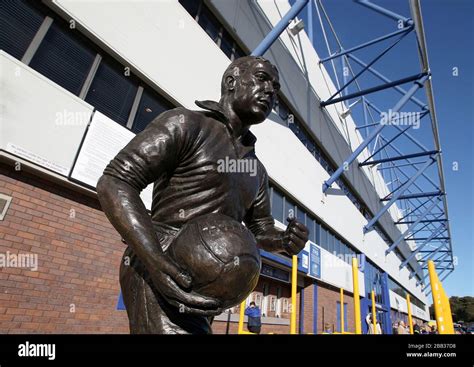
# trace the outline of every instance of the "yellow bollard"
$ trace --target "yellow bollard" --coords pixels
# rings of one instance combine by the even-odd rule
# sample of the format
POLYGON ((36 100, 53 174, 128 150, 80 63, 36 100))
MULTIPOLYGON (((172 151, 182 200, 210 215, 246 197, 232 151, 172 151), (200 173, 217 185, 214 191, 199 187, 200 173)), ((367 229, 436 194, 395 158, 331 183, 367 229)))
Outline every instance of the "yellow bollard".
POLYGON ((408 319, 410 334, 414 334, 413 327, 412 317, 411 308, 410 296, 408 293, 406 296, 407 307, 408 315, 408 319))
POLYGON ((443 308, 445 323, 446 333, 449 334, 455 334, 454 327, 452 319, 452 315, 450 306, 449 299, 446 294, 443 287, 442 286, 440 282, 442 293, 442 297, 441 299, 443 304, 443 308))
POLYGON ((343 334, 345 332, 344 327, 344 304, 343 299, 344 301, 343 292, 343 288, 340 288, 340 315, 341 325, 340 330, 341 328, 341 334, 343 334))
POLYGON ((292 264, 291 297, 291 304, 292 310, 291 308, 290 329, 290 334, 296 334, 296 310, 297 278, 297 274, 298 260, 296 255, 293 255, 292 260, 292 264))
MULTIPOLYGON (((377 321, 376 316, 375 297, 375 293, 373 289, 371 292, 372 310, 372 325, 374 334, 377 334, 377 321)), ((370 329, 370 324, 369 327, 370 329)))
POLYGON ((432 293, 434 310, 435 310, 435 316, 437 324, 438 332, 440 334, 454 334, 454 330, 449 302, 445 293, 439 280, 435 268, 434 263, 431 259, 428 264, 429 275, 432 293))
POLYGON ((245 312, 246 300, 244 300, 240 305, 240 312, 238 328, 238 334, 244 334, 244 328, 243 330, 245 312))
POLYGON ((355 333, 356 334, 362 334, 360 311, 360 298, 359 294, 358 271, 358 263, 357 258, 354 257, 352 260, 352 268, 353 284, 354 306, 355 333))

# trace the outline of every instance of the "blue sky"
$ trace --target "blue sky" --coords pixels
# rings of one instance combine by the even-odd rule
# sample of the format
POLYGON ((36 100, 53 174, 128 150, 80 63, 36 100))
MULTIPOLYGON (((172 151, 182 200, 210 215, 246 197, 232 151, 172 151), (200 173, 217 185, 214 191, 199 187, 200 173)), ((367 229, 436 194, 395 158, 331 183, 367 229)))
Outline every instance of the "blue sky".
MULTIPOLYGON (((456 269, 443 283, 448 296, 474 296, 474 235, 474 178, 474 109, 474 77, 472 64, 474 60, 474 0, 423 0, 421 4, 427 43, 443 158, 453 249, 458 261, 456 269), (453 70, 456 66, 459 75, 453 76, 453 70)), ((342 44, 346 49, 377 37, 397 30, 397 22, 348 0, 325 0, 323 4, 342 44)), ((373 67, 393 80, 420 73, 420 65, 414 33, 405 38, 373 67)), ((384 112, 392 107, 401 96, 390 90, 367 96, 384 112)), ((421 121, 421 128, 411 133, 418 141, 429 149, 434 148, 429 117, 421 121)), ((404 16, 410 17, 408 0, 373 0, 373 2, 404 16)), ((397 38, 393 38, 378 45, 353 53, 367 63, 397 38)), ((315 15, 313 29, 315 47, 321 57, 328 55, 318 20, 315 15)), ((408 138, 397 139, 397 146, 405 154, 420 151, 408 138)), ((381 84, 380 80, 368 75, 361 78, 361 88, 365 88, 381 84)), ((434 191, 430 183, 422 178, 416 183, 426 191, 434 191)), ((362 107, 354 107, 353 117, 357 121, 363 121, 362 107)), ((414 103, 405 105, 404 111, 414 112, 420 110, 414 103)), ((426 101, 424 88, 415 95, 422 101, 426 101)), ((392 128, 383 132, 389 138, 397 132, 392 128)), ((336 42, 329 34, 329 41, 334 53, 336 42)), ((432 177, 438 177, 433 166, 427 173, 432 177)), ((307 24, 306 9, 300 16, 307 24)), ((340 61, 335 62, 339 73, 341 66, 340 61)), ((408 90, 411 84, 401 86, 408 90)), ((348 92, 355 92, 354 88, 350 87, 348 92)), ((325 66, 330 70, 330 63, 325 66)), ((354 67, 356 73, 360 69, 354 67)))

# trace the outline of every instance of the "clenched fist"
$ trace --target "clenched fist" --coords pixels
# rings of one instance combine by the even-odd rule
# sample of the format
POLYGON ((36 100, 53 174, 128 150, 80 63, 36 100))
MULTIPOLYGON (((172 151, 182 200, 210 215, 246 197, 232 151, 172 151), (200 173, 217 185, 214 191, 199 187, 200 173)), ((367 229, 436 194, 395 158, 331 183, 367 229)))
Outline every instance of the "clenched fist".
POLYGON ((283 240, 284 250, 290 255, 296 255, 304 248, 307 241, 309 232, 306 226, 299 222, 294 218, 286 218, 289 223, 283 235, 283 240))

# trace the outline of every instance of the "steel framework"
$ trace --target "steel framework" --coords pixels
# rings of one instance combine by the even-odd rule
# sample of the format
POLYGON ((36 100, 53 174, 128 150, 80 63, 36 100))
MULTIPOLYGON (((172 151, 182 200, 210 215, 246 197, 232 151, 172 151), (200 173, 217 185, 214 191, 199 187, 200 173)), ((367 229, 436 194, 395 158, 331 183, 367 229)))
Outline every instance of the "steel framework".
MULTIPOLYGON (((417 275, 417 286, 424 283, 427 276, 427 260, 433 260, 442 281, 455 269, 448 215, 448 209, 436 114, 432 89, 430 69, 419 0, 409 0, 411 16, 406 17, 366 0, 354 0, 354 2, 395 22, 395 30, 358 45, 344 49, 321 0, 296 0, 287 14, 280 20, 252 53, 257 56, 265 53, 300 12, 306 7, 308 27, 306 31, 314 47, 313 18, 318 17, 328 56, 320 59, 320 64, 331 63, 336 90, 327 100, 321 102, 321 108, 340 103, 349 111, 360 102, 363 113, 362 123, 358 120, 356 128, 365 138, 323 184, 323 193, 328 194, 328 189, 341 177, 351 164, 356 164, 362 169, 376 169, 383 178, 390 193, 380 198, 381 204, 380 209, 363 228, 364 233, 374 229, 381 217, 394 205, 398 208, 398 217, 394 222, 401 234, 386 250, 386 257, 403 243, 414 241, 411 254, 400 263, 401 270, 414 260, 419 263, 423 273, 411 272, 410 278, 417 275), (374 68, 375 64, 390 52, 395 52, 399 43, 411 34, 415 36, 421 68, 413 74, 393 81, 374 68), (428 149, 409 132, 414 126, 401 126, 396 116, 409 103, 417 109, 413 112, 420 122, 427 115, 431 121, 430 137, 434 148, 428 149), (374 120, 373 113, 382 116, 383 110, 366 96, 393 89, 402 97, 392 105, 388 119, 374 120), (353 53, 389 40, 390 44, 372 60, 365 62, 353 53), (361 88, 362 78, 368 73, 382 82, 378 85, 361 88), (341 84, 334 63, 337 58, 341 60, 342 67, 350 72, 351 78, 344 72, 341 84), (397 144, 403 136, 414 150, 405 155, 397 144), (327 25, 337 43, 336 50, 332 50, 326 31, 327 25), (426 104, 414 95, 423 87, 426 92, 426 104), (361 160, 361 153, 369 151, 369 157, 361 160), (382 134, 389 131, 397 133, 390 137, 382 134), (436 175, 428 169, 436 166, 436 175), (409 84, 409 89, 402 88, 402 84, 409 84), (424 185, 416 183, 423 177, 424 185), (349 87, 356 90, 348 94, 349 87), (361 69, 354 73, 354 66, 361 69)), ((426 292, 429 283, 421 288, 426 292)))

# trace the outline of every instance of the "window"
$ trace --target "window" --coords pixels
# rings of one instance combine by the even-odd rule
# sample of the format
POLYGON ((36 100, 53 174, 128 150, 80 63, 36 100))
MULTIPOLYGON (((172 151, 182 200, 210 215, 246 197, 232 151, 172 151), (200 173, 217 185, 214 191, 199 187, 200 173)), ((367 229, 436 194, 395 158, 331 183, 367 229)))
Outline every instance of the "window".
POLYGON ((335 251, 337 256, 344 256, 343 251, 340 240, 336 237, 334 239, 334 251, 335 251))
POLYGON ((279 222, 285 223, 285 221, 283 218, 284 214, 283 203, 283 198, 282 196, 277 190, 273 189, 272 200, 272 214, 275 219, 281 221, 279 222))
POLYGON ((54 23, 50 27, 31 61, 30 66, 37 71, 75 95, 79 95, 97 53, 85 46, 74 34, 75 30, 66 30, 54 23))
POLYGON ((315 243, 321 246, 321 226, 317 221, 315 224, 315 243))
MULTIPOLYGON (((407 292, 404 288, 390 277, 389 277, 388 281, 388 285, 389 289, 400 296, 404 298, 406 298, 407 292)), ((413 304, 422 309, 424 309, 425 305, 417 298, 410 293, 410 299, 413 304)))
POLYGON ((288 118, 289 114, 289 110, 285 102, 280 98, 278 98, 277 101, 277 106, 278 114, 282 120, 286 122, 288 118))
POLYGON ((282 291, 281 287, 277 287, 277 298, 275 314, 276 317, 281 317, 282 305, 282 291))
POLYGON ((334 253, 335 249, 334 241, 334 237, 332 233, 328 232, 327 237, 327 250, 332 254, 334 253))
POLYGON ((307 221, 306 225, 308 229, 309 233, 308 237, 311 242, 316 243, 315 232, 315 220, 309 216, 307 216, 307 221))
POLYGON ((327 230, 323 227, 321 225, 321 247, 329 251, 328 242, 328 234, 327 230))
POLYGON ((297 207, 297 220, 301 223, 305 225, 306 225, 306 214, 304 210, 299 207, 297 207))
MULTIPOLYGON (((336 328, 337 332, 341 332, 341 305, 340 307, 341 303, 338 301, 336 301, 336 310, 337 316, 336 314, 337 319, 336 328)), ((344 311, 343 309, 344 315, 344 331, 347 332, 348 330, 348 310, 347 303, 344 303, 344 311)))
POLYGON ((4 50, 9 54, 20 60, 24 55, 27 49, 42 23, 45 17, 34 7, 22 1, 2 1, 0 9, 0 49, 4 50))
POLYGON ((229 33, 225 30, 223 30, 220 47, 221 49, 226 55, 230 60, 232 57, 233 50, 234 44, 233 40, 229 33))
POLYGON ((125 70, 117 66, 113 66, 105 61, 102 61, 97 71, 85 100, 94 106, 101 112, 120 124, 126 126, 131 108, 135 98, 138 87, 137 83, 134 82, 131 77, 124 74, 125 70))
POLYGON ((202 7, 200 14, 199 12, 198 23, 205 31, 213 41, 217 43, 219 38, 220 30, 220 26, 217 20, 209 10, 207 7, 202 7))
POLYGON ((158 95, 145 90, 142 95, 132 129, 133 132, 138 133, 142 131, 153 119, 165 111, 174 108, 171 104, 162 97, 158 95))
POLYGON ((227 57, 233 61, 237 58, 245 56, 245 52, 241 49, 230 34, 213 14, 202 0, 179 0, 180 3, 198 23, 209 36, 221 49, 225 53, 227 57))
POLYGON ((286 219, 289 217, 296 217, 296 206, 294 202, 290 199, 287 197, 285 197, 285 210, 284 215, 283 222, 286 226, 287 222, 286 219))
POLYGON ((200 1, 192 0, 179 0, 180 4, 184 7, 191 16, 191 17, 195 18, 197 16, 200 5, 200 1))

